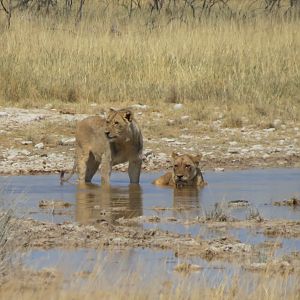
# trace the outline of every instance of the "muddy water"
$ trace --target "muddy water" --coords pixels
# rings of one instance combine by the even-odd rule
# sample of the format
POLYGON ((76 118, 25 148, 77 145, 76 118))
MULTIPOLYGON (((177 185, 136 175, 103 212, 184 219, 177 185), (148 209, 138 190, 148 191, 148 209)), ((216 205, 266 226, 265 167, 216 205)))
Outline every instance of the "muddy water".
MULTIPOLYGON (((146 228, 158 228, 175 232, 194 235, 201 235, 205 240, 224 234, 224 232, 215 232, 200 224, 188 225, 187 221, 199 216, 203 216, 214 210, 216 202, 221 204, 228 215, 241 219, 246 219, 250 212, 250 208, 258 211, 263 218, 289 219, 300 220, 300 207, 273 206, 272 201, 280 201, 294 197, 300 198, 300 169, 269 169, 265 170, 255 170, 224 172, 223 173, 205 172, 205 178, 209 184, 201 190, 190 189, 178 190, 153 186, 150 182, 161 174, 155 173, 142 174, 140 185, 128 185, 128 178, 126 173, 113 173, 111 187, 100 187, 99 182, 99 177, 95 177, 94 184, 87 185, 65 184, 61 187, 57 175, 39 176, 16 176, 0 178, 1 192, 1 206, 5 208, 12 208, 20 216, 29 216, 35 219, 51 222, 75 222, 87 224, 105 221, 113 223, 118 219, 145 216, 157 217, 168 221, 142 223, 138 226, 146 228), (250 206, 246 207, 234 208, 227 207, 228 202, 234 200, 247 200, 250 206), (52 206, 38 207, 41 200, 54 202, 52 206), (59 201, 70 204, 67 208, 54 205, 59 201)), ((136 274, 141 286, 147 283, 147 278, 155 276, 161 281, 182 281, 182 275, 173 271, 176 265, 183 262, 201 265, 201 272, 196 272, 191 275, 195 281, 199 280, 199 275, 213 286, 234 275, 249 276, 248 272, 235 265, 218 261, 208 262, 199 258, 190 258, 186 260, 178 259, 172 251, 156 251, 149 249, 136 249, 117 251, 82 249, 69 250, 53 249, 48 251, 34 250, 24 256, 24 264, 34 269, 55 268, 67 278, 72 279, 75 275, 80 284, 87 284, 86 274, 93 273, 95 266, 101 266, 101 271, 95 269, 100 282, 114 282, 115 274, 119 274, 120 278, 136 274)), ((230 230, 226 234, 233 235, 242 242, 255 245, 268 241, 277 241, 278 239, 269 238, 260 233, 244 228, 230 230)), ((300 251, 300 240, 280 238, 281 246, 274 250, 274 255, 279 256, 294 251, 300 251)), ((261 256, 259 261, 267 261, 267 252, 265 257, 261 256)), ((250 276, 255 277, 255 273, 250 276)))
MULTIPOLYGON (((159 294, 162 289, 169 285, 184 288, 188 294, 196 287, 202 286, 206 288, 230 287, 234 283, 243 288, 246 294, 254 291, 261 278, 259 273, 248 271, 237 265, 228 263, 223 261, 207 261, 196 257, 188 258, 177 258, 172 251, 157 251, 146 249, 114 250, 115 251, 103 250, 80 249, 74 250, 51 249, 47 251, 39 250, 28 253, 23 259, 23 265, 28 268, 40 271, 45 270, 55 270, 56 274, 60 274, 64 280, 62 281, 64 290, 80 291, 87 288, 90 293, 94 290, 110 291, 121 286, 125 286, 129 289, 145 289, 145 291, 155 290, 159 294), (192 264, 198 266, 199 270, 189 273, 180 272, 176 271, 176 266, 183 264, 192 264)), ((285 288, 289 287, 293 288, 298 286, 299 279, 295 274, 290 274, 285 280, 285 288)), ((278 284, 276 275, 268 278, 269 287, 273 287, 278 284)))
MULTIPOLYGON (((222 262, 208 262, 199 258, 183 259, 177 259, 172 251, 155 251, 147 249, 134 249, 119 251, 104 251, 85 249, 81 249, 70 251, 66 251, 58 249, 47 251, 33 251, 24 258, 24 264, 39 271, 45 268, 55 268, 67 278, 78 275, 87 275, 96 273, 97 279, 106 282, 110 289, 115 282, 125 277, 136 279, 140 285, 146 285, 150 278, 157 278, 157 283, 161 283, 168 280, 179 281, 183 280, 183 274, 174 272, 174 268, 181 263, 191 263, 201 266, 201 277, 208 279, 212 286, 220 284, 224 279, 224 277, 229 277, 239 272, 238 267, 222 262)), ((189 278, 197 280, 200 272, 196 272, 189 278)), ((81 276, 79 281, 83 286, 86 284, 84 276, 81 276)), ((152 279, 151 284, 154 284, 152 279)))
MULTIPOLYGON (((273 206, 272 202, 296 197, 300 198, 300 169, 268 169, 264 170, 233 171, 220 173, 210 172, 205 172, 205 178, 209 184, 204 188, 199 190, 192 189, 176 190, 171 188, 154 186, 150 182, 161 174, 153 173, 146 173, 142 174, 140 186, 128 185, 128 176, 124 173, 113 173, 111 188, 99 187, 99 177, 95 177, 94 184, 79 186, 72 184, 59 185, 58 176, 54 175, 36 176, 23 176, 1 177, 0 182, 2 198, 2 207, 13 207, 20 215, 29 214, 36 219, 55 222, 72 221, 83 223, 89 223, 104 220, 113 221, 122 217, 126 218, 135 217, 143 215, 188 220, 197 216, 202 216, 212 211, 216 203, 221 203, 227 214, 240 219, 245 219, 250 213, 250 209, 258 211, 263 218, 270 219, 274 218, 300 220, 300 207, 273 206), (38 208, 41 200, 57 201, 61 200, 70 204, 69 208, 62 209, 55 207, 38 208), (228 202, 234 200, 247 200, 251 207, 227 208, 228 202)), ((197 228, 189 227, 191 233, 196 234, 197 228)), ((185 227, 179 227, 175 231, 186 231, 185 227)))

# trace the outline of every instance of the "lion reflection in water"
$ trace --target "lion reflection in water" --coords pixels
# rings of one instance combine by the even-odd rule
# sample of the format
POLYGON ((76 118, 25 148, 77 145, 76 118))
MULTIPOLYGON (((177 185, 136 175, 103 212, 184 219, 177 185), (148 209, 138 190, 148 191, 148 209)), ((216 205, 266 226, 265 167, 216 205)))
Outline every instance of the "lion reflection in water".
POLYGON ((76 198, 76 221, 82 224, 93 224, 105 221, 111 223, 120 218, 124 218, 127 219, 137 217, 143 215, 142 196, 142 190, 140 186, 135 184, 131 184, 127 186, 122 187, 102 186, 91 184, 80 183, 77 187, 76 198))
POLYGON ((164 188, 172 189, 173 191, 173 217, 181 219, 188 219, 193 218, 202 214, 201 201, 201 197, 202 189, 201 189, 194 187, 188 187, 177 189, 179 188, 166 187, 164 188))

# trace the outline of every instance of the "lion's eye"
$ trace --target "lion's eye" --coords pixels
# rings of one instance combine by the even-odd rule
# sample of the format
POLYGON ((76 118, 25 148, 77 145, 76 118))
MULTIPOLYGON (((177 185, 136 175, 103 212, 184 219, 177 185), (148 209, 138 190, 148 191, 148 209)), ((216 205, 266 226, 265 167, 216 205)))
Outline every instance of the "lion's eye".
POLYGON ((179 166, 176 164, 175 163, 174 168, 177 168, 179 166))
POLYGON ((190 165, 185 165, 185 168, 190 168, 192 166, 190 165))
POLYGON ((114 122, 115 125, 119 125, 119 122, 117 121, 114 122))

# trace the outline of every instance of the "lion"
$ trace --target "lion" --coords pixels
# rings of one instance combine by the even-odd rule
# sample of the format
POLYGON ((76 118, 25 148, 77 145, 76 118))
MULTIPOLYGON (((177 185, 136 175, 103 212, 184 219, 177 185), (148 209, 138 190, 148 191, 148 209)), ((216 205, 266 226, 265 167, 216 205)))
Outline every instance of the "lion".
POLYGON ((112 166, 129 161, 128 173, 131 183, 139 183, 142 161, 143 137, 140 129, 135 119, 131 110, 127 109, 119 109, 121 110, 110 109, 106 119, 99 116, 91 116, 77 123, 75 135, 76 139, 75 159, 73 168, 70 175, 64 179, 64 171, 61 172, 61 182, 68 181, 77 170, 79 177, 79 182, 90 182, 101 164, 101 182, 109 185, 112 166))
POLYGON ((154 180, 152 183, 156 185, 169 186, 173 186, 177 188, 181 188, 186 186, 193 187, 202 187, 207 184, 204 180, 202 173, 199 167, 199 163, 201 159, 202 155, 198 155, 194 156, 187 154, 180 155, 174 152, 172 153, 173 163, 173 170, 169 172, 154 180))

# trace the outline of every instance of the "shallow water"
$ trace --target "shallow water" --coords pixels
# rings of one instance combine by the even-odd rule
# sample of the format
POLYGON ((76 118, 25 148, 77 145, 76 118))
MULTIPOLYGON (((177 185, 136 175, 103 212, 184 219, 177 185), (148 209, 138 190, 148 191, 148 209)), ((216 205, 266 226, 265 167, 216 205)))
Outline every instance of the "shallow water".
MULTIPOLYGON (((54 222, 76 222, 86 224, 98 222, 104 220, 111 222, 123 217, 128 218, 142 216, 156 216, 170 220, 156 223, 149 222, 139 225, 145 228, 156 228, 195 236, 199 235, 205 239, 209 239, 223 235, 229 234, 237 238, 242 242, 255 245, 268 241, 278 241, 282 246, 273 250, 274 255, 278 256, 295 251, 300 251, 300 241, 296 239, 277 239, 266 237, 262 234, 245 228, 237 229, 230 229, 227 233, 209 230, 206 226, 200 224, 184 225, 185 221, 204 215, 214 209, 215 203, 220 203, 225 207, 229 200, 248 200, 252 208, 256 208, 263 218, 289 219, 300 220, 300 208, 272 206, 272 202, 300 196, 300 169, 267 169, 263 170, 231 171, 219 173, 205 172, 205 178, 209 185, 199 190, 191 189, 175 190, 171 188, 152 186, 151 181, 161 173, 146 173, 142 174, 140 185, 129 185, 127 173, 113 173, 110 187, 99 187, 99 176, 94 179, 95 184, 86 185, 66 184, 60 186, 58 175, 0 177, 1 193, 1 207, 6 208, 12 208, 20 216, 29 216, 38 220, 54 222), (67 208, 58 208, 54 207, 40 208, 38 203, 42 200, 64 201, 72 205, 67 208), (173 219, 181 220, 181 223, 172 222, 173 219)), ((94 273, 96 267, 102 266, 96 270, 98 280, 109 283, 114 282, 117 273, 122 279, 136 274, 139 286, 147 285, 148 278, 156 276, 160 282, 170 280, 179 284, 182 280, 182 275, 174 271, 176 264, 184 262, 201 265, 201 271, 191 274, 189 280, 193 280, 197 283, 200 279, 209 282, 210 286, 214 286, 235 275, 244 275, 248 273, 236 265, 218 261, 209 262, 198 258, 178 259, 172 251, 158 251, 147 249, 116 250, 112 251, 106 250, 77 249, 73 250, 54 249, 46 251, 36 249, 25 255, 24 260, 25 265, 34 269, 55 268, 63 273, 64 277, 69 279, 76 275, 79 286, 89 284, 85 276, 77 275, 94 273)), ((240 219, 245 219, 249 213, 249 206, 239 208, 225 208, 226 213, 240 219)), ((265 258, 263 250, 258 262, 266 261, 270 252, 266 250, 265 258)), ((255 278, 255 274, 250 275, 255 278)))
MULTIPOLYGON (((224 206, 225 214, 245 220, 251 209, 256 208, 263 218, 289 219, 300 220, 300 208, 277 206, 272 205, 272 201, 279 201, 300 195, 300 169, 265 169, 263 170, 230 171, 220 173, 206 172, 205 175, 208 185, 202 189, 188 189, 176 190, 172 188, 155 186, 151 184, 152 180, 161 174, 155 173, 142 173, 140 185, 129 185, 127 173, 113 173, 110 187, 102 187, 96 184, 85 185, 65 184, 61 186, 57 175, 0 177, 0 184, 2 188, 2 206, 6 208, 12 207, 19 216, 29 216, 38 220, 54 222, 62 222, 66 221, 86 224, 104 221, 113 222, 120 218, 129 218, 141 216, 156 216, 170 221, 142 223, 144 229, 157 228, 183 234, 199 235, 205 239, 209 239, 221 236, 223 232, 213 231, 200 224, 190 224, 186 221, 202 216, 214 209, 215 202, 224 206), (63 201, 72 204, 69 208, 56 208, 51 207, 39 208, 39 204, 41 200, 63 201), (248 200, 251 207, 231 208, 225 208, 229 200, 248 200), (172 222, 173 218, 182 222, 172 222)), ((255 245, 268 239, 262 234, 258 234, 248 229, 232 229, 229 233, 240 240, 255 245)), ((300 242, 294 239, 284 239, 281 250, 275 253, 282 253, 289 249, 300 250, 300 242)), ((99 177, 95 177, 95 184, 100 181, 99 177)))
MULTIPOLYGON (((25 267, 35 270, 54 270, 62 275, 62 287, 66 290, 79 291, 87 289, 89 293, 95 290, 110 291, 118 287, 126 287, 126 289, 134 289, 160 292, 166 285, 170 285, 174 288, 178 287, 185 290, 187 295, 192 292, 193 288, 217 288, 221 286, 225 288, 232 286, 232 284, 237 284, 244 290, 246 294, 254 291, 261 280, 260 273, 248 271, 233 263, 221 261, 207 261, 196 257, 186 258, 177 258, 172 251, 157 251, 149 249, 109 250, 83 249, 70 250, 56 249, 46 250, 48 251, 41 250, 31 251, 24 256, 22 262, 25 267), (183 263, 196 265, 200 269, 191 273, 177 272, 175 267, 183 263)), ((284 279, 284 286, 293 288, 297 287, 299 278, 295 274, 291 274, 284 279)), ((276 276, 270 276, 268 280, 269 287, 274 287, 278 282, 276 276)))
MULTIPOLYGON (((54 249, 46 251, 42 250, 32 251, 23 258, 23 264, 36 270, 41 270, 45 268, 54 268, 63 274, 65 278, 72 278, 72 276, 82 274, 94 274, 94 280, 100 280, 106 282, 110 287, 114 285, 115 281, 121 280, 125 278, 136 278, 140 285, 146 285, 150 278, 157 278, 157 283, 167 280, 172 280, 176 284, 183 279, 182 274, 174 271, 177 264, 186 263, 196 264, 201 267, 201 272, 191 273, 191 279, 199 280, 199 277, 209 279, 212 286, 220 284, 226 277, 230 278, 234 274, 239 273, 239 268, 224 262, 208 262, 199 258, 180 259, 176 257, 172 251, 158 251, 147 249, 113 250, 115 251, 105 250, 83 249, 69 250, 54 249)), ((86 283, 82 275, 79 282, 83 287, 86 283)), ((156 281, 152 279, 151 284, 156 281)))
MULTIPOLYGON (((225 207, 230 200, 248 200, 252 208, 256 208, 262 217, 268 219, 283 219, 300 220, 300 208, 272 206, 272 201, 280 201, 294 197, 300 197, 300 169, 270 169, 256 170, 218 172, 206 172, 205 175, 208 185, 202 189, 187 189, 177 190, 172 188, 155 186, 151 184, 152 180, 161 174, 157 173, 142 173, 140 186, 128 185, 128 177, 126 173, 113 173, 110 188, 99 187, 99 176, 94 178, 95 184, 80 186, 67 183, 61 186, 57 175, 0 177, 0 184, 2 188, 3 207, 14 207, 19 215, 30 213, 33 218, 55 222, 72 221, 83 223, 88 223, 103 219, 113 221, 121 217, 127 218, 145 215, 187 220, 198 216, 202 216, 214 209, 215 203, 220 203, 225 207), (58 209, 46 208, 40 209, 38 203, 42 200, 62 200, 73 205, 68 209, 64 209, 64 214, 58 209)), ((240 219, 245 219, 250 213, 249 207, 225 209, 226 213, 240 219)), ((197 229, 189 228, 193 234, 197 234, 197 229)), ((177 230, 186 231, 185 227, 177 230)))

